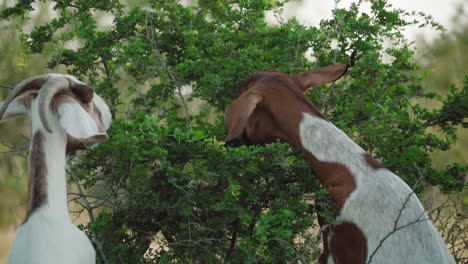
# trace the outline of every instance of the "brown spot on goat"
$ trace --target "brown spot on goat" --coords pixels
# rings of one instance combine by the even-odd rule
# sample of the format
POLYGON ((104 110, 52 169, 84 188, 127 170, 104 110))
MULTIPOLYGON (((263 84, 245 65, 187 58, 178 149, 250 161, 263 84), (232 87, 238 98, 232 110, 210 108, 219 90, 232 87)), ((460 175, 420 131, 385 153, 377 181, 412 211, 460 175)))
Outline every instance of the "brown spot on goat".
POLYGON ((356 188, 356 183, 354 178, 350 171, 344 166, 340 164, 335 163, 323 162, 317 160, 314 156, 307 152, 303 149, 304 156, 312 165, 313 170, 315 174, 319 179, 323 186, 329 189, 330 193, 335 204, 334 212, 336 217, 343 207, 346 200, 350 195, 356 188))
POLYGON ((47 169, 43 144, 44 142, 44 138, 41 132, 36 132, 32 139, 31 148, 31 152, 29 156, 29 168, 28 175, 29 173, 28 196, 28 205, 27 214, 25 223, 31 215, 39 208, 47 202, 47 169))
POLYGON ((354 224, 349 222, 345 222, 338 225, 334 225, 330 232, 333 232, 333 237, 332 235, 329 244, 330 252, 332 252, 332 257, 335 263, 343 263, 362 264, 366 263, 367 255, 368 254, 367 241, 364 235, 360 229, 354 224))

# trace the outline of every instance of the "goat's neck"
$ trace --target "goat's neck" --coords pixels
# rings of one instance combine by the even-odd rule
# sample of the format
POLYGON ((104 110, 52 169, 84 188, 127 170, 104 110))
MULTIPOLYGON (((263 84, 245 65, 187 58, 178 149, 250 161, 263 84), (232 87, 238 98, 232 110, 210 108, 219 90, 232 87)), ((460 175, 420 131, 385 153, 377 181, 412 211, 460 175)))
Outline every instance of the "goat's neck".
POLYGON ((46 210, 48 216, 59 220, 69 221, 67 202, 67 196, 65 170, 66 158, 65 154, 66 140, 64 133, 60 133, 56 132, 52 134, 42 130, 36 130, 32 135, 29 159, 29 187, 28 208, 27 217, 40 210, 46 210))
POLYGON ((370 157, 366 154, 364 150, 355 143, 343 132, 322 116, 319 116, 309 112, 302 112, 302 117, 297 119, 297 124, 296 128, 288 133, 291 137, 288 139, 289 143, 299 148, 307 159, 322 185, 328 188, 336 204, 337 213, 340 211, 349 195, 356 189, 357 183, 356 174, 366 173, 374 168, 368 164, 370 157))

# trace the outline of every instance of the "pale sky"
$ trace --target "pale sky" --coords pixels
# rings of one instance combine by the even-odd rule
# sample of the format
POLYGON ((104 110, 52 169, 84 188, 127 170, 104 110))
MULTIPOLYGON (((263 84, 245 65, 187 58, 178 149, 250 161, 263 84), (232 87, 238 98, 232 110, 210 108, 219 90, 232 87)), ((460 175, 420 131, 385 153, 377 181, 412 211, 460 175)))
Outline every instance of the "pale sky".
MULTIPOLYGON (((395 8, 400 8, 406 11, 421 11, 429 15, 432 15, 435 20, 444 26, 448 30, 452 29, 451 18, 455 14, 456 6, 463 3, 465 10, 468 8, 468 0, 389 0, 388 3, 392 4, 395 8)), ((302 1, 292 1, 286 5, 285 12, 290 16, 295 16, 299 22, 308 25, 312 25, 316 26, 321 19, 326 18, 331 18, 332 14, 331 10, 335 7, 335 0, 304 0, 302 1)), ((406 37, 412 40, 415 40, 417 35, 423 35, 428 38, 434 38, 440 33, 434 30, 425 28, 411 27, 404 33, 406 37)), ((340 0, 337 7, 348 7, 353 0, 340 0)), ((365 3, 368 7, 370 7, 370 3, 365 3)))

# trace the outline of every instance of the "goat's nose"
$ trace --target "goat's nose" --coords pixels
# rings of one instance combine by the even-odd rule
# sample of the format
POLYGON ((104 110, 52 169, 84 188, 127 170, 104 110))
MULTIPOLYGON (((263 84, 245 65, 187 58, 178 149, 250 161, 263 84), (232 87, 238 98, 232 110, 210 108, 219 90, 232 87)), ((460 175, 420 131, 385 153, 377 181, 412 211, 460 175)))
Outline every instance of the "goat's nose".
POLYGON ((236 147, 244 145, 251 145, 251 143, 248 137, 246 130, 245 129, 241 136, 234 139, 230 141, 226 142, 225 141, 225 146, 228 147, 236 147))

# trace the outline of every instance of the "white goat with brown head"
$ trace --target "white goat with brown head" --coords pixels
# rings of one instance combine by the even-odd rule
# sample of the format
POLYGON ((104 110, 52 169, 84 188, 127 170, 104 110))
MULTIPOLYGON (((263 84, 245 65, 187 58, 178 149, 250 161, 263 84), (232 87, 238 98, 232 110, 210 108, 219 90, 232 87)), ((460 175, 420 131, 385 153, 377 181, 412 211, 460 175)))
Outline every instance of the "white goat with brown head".
POLYGON ((48 74, 28 79, 18 84, 0 106, 0 120, 4 120, 17 115, 26 114, 30 116, 32 121, 32 130, 28 165, 29 183, 27 216, 25 222, 18 228, 9 257, 9 264, 26 264, 37 263, 60 264, 65 263, 82 264, 95 263, 95 251, 88 237, 71 222, 68 215, 66 180, 65 174, 66 154, 105 141, 107 137, 106 131, 111 122, 111 114, 107 105, 98 95, 94 93, 92 88, 70 75, 48 74))
POLYGON ((422 205, 408 185, 390 171, 384 168, 331 122, 322 115, 314 104, 308 100, 305 94, 309 87, 339 79, 348 70, 348 65, 341 64, 314 69, 303 73, 292 75, 274 70, 257 73, 245 81, 240 90, 241 95, 225 110, 225 126, 227 130, 226 143, 241 143, 264 144, 280 140, 288 143, 300 149, 323 185, 328 188, 335 203, 335 215, 342 223, 330 226, 324 244, 324 253, 320 259, 321 263, 351 264, 376 263, 455 263, 434 226, 426 214, 422 205))

